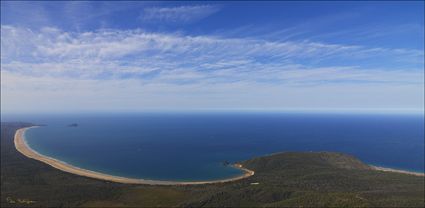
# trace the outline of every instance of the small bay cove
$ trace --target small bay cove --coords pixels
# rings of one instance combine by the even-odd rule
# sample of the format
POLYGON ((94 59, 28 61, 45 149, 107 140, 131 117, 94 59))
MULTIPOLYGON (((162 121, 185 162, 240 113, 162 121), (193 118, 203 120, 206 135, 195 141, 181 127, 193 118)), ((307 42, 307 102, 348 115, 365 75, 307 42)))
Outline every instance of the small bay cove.
POLYGON ((229 182, 246 178, 254 175, 254 171, 244 168, 239 164, 235 164, 231 166, 244 172, 243 175, 231 178, 218 180, 204 181, 170 181, 152 180, 129 178, 119 176, 115 176, 98 172, 80 168, 59 160, 41 154, 34 150, 29 147, 26 141, 25 135, 25 131, 32 128, 39 127, 37 126, 32 127, 23 128, 17 130, 14 141, 16 149, 23 154, 28 157, 45 163, 51 166, 60 170, 74 174, 97 179, 121 183, 132 184, 164 185, 195 185, 215 183, 222 183, 229 182))
MULTIPOLYGON (((391 155, 384 151, 375 153, 379 157, 367 158, 361 151, 353 154, 353 150, 360 150, 358 146, 346 146, 347 143, 355 143, 342 135, 337 139, 331 140, 325 138, 330 134, 310 126, 311 120, 318 119, 318 116, 294 115, 269 116, 259 115, 235 115, 237 119, 229 120, 227 116, 195 115, 186 116, 178 115, 145 115, 139 117, 125 118, 121 117, 105 118, 70 117, 34 121, 48 125, 38 128, 31 128, 26 132, 27 142, 29 147, 49 159, 74 168, 77 172, 83 170, 88 177, 99 176, 94 178, 126 183, 141 183, 170 185, 179 184, 193 184, 223 182, 240 179, 251 174, 248 170, 238 169, 224 163, 232 164, 255 157, 282 151, 337 151, 351 154, 368 163, 384 167, 422 172, 424 166, 419 162, 409 166, 408 155, 399 163, 380 160, 379 153, 391 159, 391 155), (306 139, 294 125, 306 125, 309 131, 315 131, 317 140, 306 139), (300 143, 307 145, 295 147, 287 140, 307 140, 300 143), (68 127, 73 122, 79 123, 77 127, 68 127), (292 132, 285 129, 285 125, 292 126, 292 132), (278 131, 281 126, 286 131, 278 131), (299 118, 311 118, 305 121, 299 118), (288 119, 294 122, 288 124, 288 119), (202 123, 205 128, 199 128, 202 123), (242 118, 248 119, 243 122, 242 118)), ((375 141, 370 141, 364 145, 369 147, 368 151, 375 151, 369 146, 375 142, 380 142, 383 148, 393 148, 397 143, 398 147, 393 154, 398 154, 407 148, 413 155, 424 153, 414 147, 420 146, 421 128, 410 126, 410 132, 401 131, 412 144, 395 142, 395 136, 400 137, 392 131, 380 132, 366 130, 367 134, 375 137, 375 141)), ((373 122, 379 122, 382 130, 392 126, 397 133, 404 129, 406 124, 405 120, 419 121, 415 118, 401 116, 402 125, 398 126, 392 121, 397 120, 390 116, 379 116, 375 117, 367 116, 369 128, 374 128, 373 122)), ((339 118, 339 126, 334 127, 345 128, 342 124, 365 119, 359 116, 350 117, 342 116, 331 115, 331 119, 320 119, 335 126, 333 119, 339 118)), ((328 126, 322 123, 321 128, 325 130, 328 126)), ((360 131, 357 137, 362 136, 366 133, 360 131)), ((75 172, 66 171, 81 175, 75 172)), ((358 121, 354 122, 359 125, 358 121)))

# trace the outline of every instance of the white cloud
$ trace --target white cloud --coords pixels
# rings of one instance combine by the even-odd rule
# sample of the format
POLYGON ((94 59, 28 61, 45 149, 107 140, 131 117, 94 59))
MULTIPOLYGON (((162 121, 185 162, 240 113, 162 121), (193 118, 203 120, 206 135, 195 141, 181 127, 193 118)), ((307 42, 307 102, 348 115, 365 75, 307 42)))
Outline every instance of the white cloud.
POLYGON ((1 56, 2 61, 1 70, 2 109, 15 110, 29 109, 28 102, 35 109, 76 109, 90 108, 97 109, 101 106, 114 110, 180 106, 184 108, 209 107, 244 107, 248 108, 312 107, 316 106, 339 107, 379 106, 394 107, 423 107, 424 79, 423 62, 414 62, 424 57, 423 51, 403 49, 370 48, 362 46, 342 45, 302 41, 297 42, 291 41, 281 42, 256 39, 215 37, 211 36, 191 36, 178 34, 150 33, 140 30, 103 30, 80 33, 71 33, 52 28, 44 28, 37 31, 23 28, 1 25, 1 56), (366 63, 376 63, 381 67, 369 67, 366 63), (385 62, 376 61, 377 58, 385 58, 385 62))
MULTIPOLYGON (((388 65, 402 64, 409 68, 413 68, 411 62, 423 58, 423 52, 415 50, 375 48, 369 48, 358 46, 328 44, 311 42, 275 42, 252 39, 230 39, 207 36, 188 36, 172 34, 148 33, 141 30, 105 30, 81 33, 67 33, 54 28, 44 28, 39 31, 33 31, 26 29, 9 26, 2 26, 2 70, 18 73, 26 73, 39 76, 46 75, 64 76, 78 78, 107 79, 125 77, 143 77, 147 73, 168 74, 173 71, 181 73, 185 72, 198 73, 217 76, 226 72, 236 75, 243 71, 246 75, 258 73, 268 74, 272 77, 284 70, 317 68, 316 63, 328 60, 346 62, 362 61, 367 60, 371 62, 377 58, 384 57, 388 65)), ((369 68, 359 64, 351 66, 353 73, 358 68, 369 68)), ((387 73, 392 73, 390 69, 386 69, 387 73)), ((254 76, 250 78, 255 80, 254 76)))
POLYGON ((213 14, 219 11, 219 9, 217 6, 207 5, 195 5, 193 6, 189 6, 167 7, 153 7, 145 8, 141 15, 141 20, 148 22, 162 22, 183 23, 188 23, 200 20, 213 14))
POLYGON ((85 110, 92 111, 134 111, 150 109, 236 108, 240 109, 249 108, 269 109, 290 108, 315 108, 319 107, 332 108, 417 108, 424 104, 423 84, 404 84, 382 85, 370 83, 365 84, 345 83, 299 87, 285 84, 274 85, 266 83, 256 83, 246 81, 215 84, 193 83, 185 85, 174 85, 169 83, 155 82, 141 83, 138 79, 115 80, 98 80, 82 79, 78 80, 62 78, 23 76, 1 71, 1 85, 2 110, 12 112, 52 112, 56 111, 69 112, 85 110))

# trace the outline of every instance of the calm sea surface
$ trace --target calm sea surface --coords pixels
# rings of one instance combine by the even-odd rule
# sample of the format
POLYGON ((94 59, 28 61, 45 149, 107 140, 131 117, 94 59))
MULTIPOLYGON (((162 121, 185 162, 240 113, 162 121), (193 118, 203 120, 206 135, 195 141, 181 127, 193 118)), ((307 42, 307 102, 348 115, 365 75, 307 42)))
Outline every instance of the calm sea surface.
POLYGON ((242 174, 239 170, 222 165, 223 161, 235 162, 271 153, 285 151, 336 151, 351 154, 368 163, 382 166, 424 172, 424 115, 377 115, 285 113, 139 113, 137 114, 110 114, 41 116, 25 117, 26 121, 48 125, 43 127, 31 129, 26 134, 27 142, 36 151, 79 167, 115 175, 135 178, 184 181, 222 179, 242 174), (79 127, 67 127, 72 123, 77 123, 79 127))

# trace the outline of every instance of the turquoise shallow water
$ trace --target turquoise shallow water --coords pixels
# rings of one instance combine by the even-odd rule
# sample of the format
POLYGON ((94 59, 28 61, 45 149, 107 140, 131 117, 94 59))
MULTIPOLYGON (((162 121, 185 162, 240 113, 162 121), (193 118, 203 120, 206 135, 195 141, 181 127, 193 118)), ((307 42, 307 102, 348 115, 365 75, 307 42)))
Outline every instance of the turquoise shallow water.
POLYGON ((254 157, 281 151, 337 151, 354 155, 368 163, 382 166, 424 172, 424 115, 367 115, 333 114, 279 113, 139 113, 137 114, 99 114, 40 116, 26 117, 26 121, 47 124, 47 126, 28 130, 26 135, 28 144, 38 152, 82 168, 125 177, 161 180, 190 181, 223 179, 240 175, 242 171, 223 165, 223 161, 236 162, 254 157), (78 123, 78 127, 67 127, 72 123, 78 123))

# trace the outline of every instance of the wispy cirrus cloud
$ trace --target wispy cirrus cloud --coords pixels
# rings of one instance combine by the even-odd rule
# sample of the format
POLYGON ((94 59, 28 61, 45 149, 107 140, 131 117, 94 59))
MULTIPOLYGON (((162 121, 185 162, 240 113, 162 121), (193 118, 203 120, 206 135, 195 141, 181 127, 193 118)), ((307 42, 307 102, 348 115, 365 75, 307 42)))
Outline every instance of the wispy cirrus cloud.
POLYGON ((149 22, 159 22, 180 23, 187 23, 194 22, 207 17, 219 11, 219 7, 211 5, 186 5, 188 6, 164 7, 152 7, 144 8, 140 18, 142 21, 149 22))
MULTIPOLYGON (((321 42, 301 41, 273 41, 251 38, 231 38, 211 36, 195 36, 171 33, 153 33, 138 29, 132 30, 101 30, 86 32, 68 32, 55 28, 44 28, 36 30, 13 26, 2 25, 1 54, 2 62, 1 69, 3 105, 9 108, 15 108, 19 100, 42 100, 54 97, 57 106, 71 106, 72 100, 77 98, 88 105, 92 103, 107 103, 116 109, 125 108, 136 109, 141 106, 149 108, 155 106, 170 107, 181 105, 191 108, 198 106, 209 107, 289 107, 312 107, 308 104, 347 107, 360 106, 355 100, 370 100, 365 104, 385 102, 388 107, 410 106, 415 107, 423 104, 423 96, 414 96, 423 94, 423 52, 419 50, 407 49, 373 48, 356 45, 329 44, 321 42), (379 62, 380 67, 370 67, 369 63, 379 62), (378 60, 383 58, 387 61, 385 66, 378 60), (403 102, 393 100, 404 98, 403 102)), ((34 108, 48 108, 48 101, 34 104, 34 108)))
MULTIPOLYGON (((132 78, 151 79, 174 71, 176 77, 189 71, 193 74, 197 73, 207 77, 216 77, 224 72, 228 72, 228 82, 233 82, 230 75, 257 73, 269 74, 274 78, 278 77, 272 73, 284 73, 289 70, 313 69, 317 70, 330 67, 339 68, 351 68, 344 73, 363 72, 374 68, 361 63, 366 61, 373 62, 377 59, 386 59, 389 66, 386 71, 390 72, 400 70, 398 66, 402 65, 404 69, 418 69, 423 63, 423 52, 418 50, 404 49, 370 48, 362 46, 329 44, 305 41, 296 42, 292 41, 281 42, 239 38, 227 38, 208 36, 188 36, 177 34, 152 33, 141 30, 101 30, 93 32, 73 33, 66 32, 53 28, 44 28, 39 31, 34 31, 23 28, 8 26, 2 26, 2 70, 18 73, 28 73, 41 76, 46 74, 58 76, 78 77, 97 79, 132 78), (334 62, 341 62, 341 65, 327 64, 329 58, 334 62)), ((249 78, 255 81, 257 76, 253 76, 249 78)))

